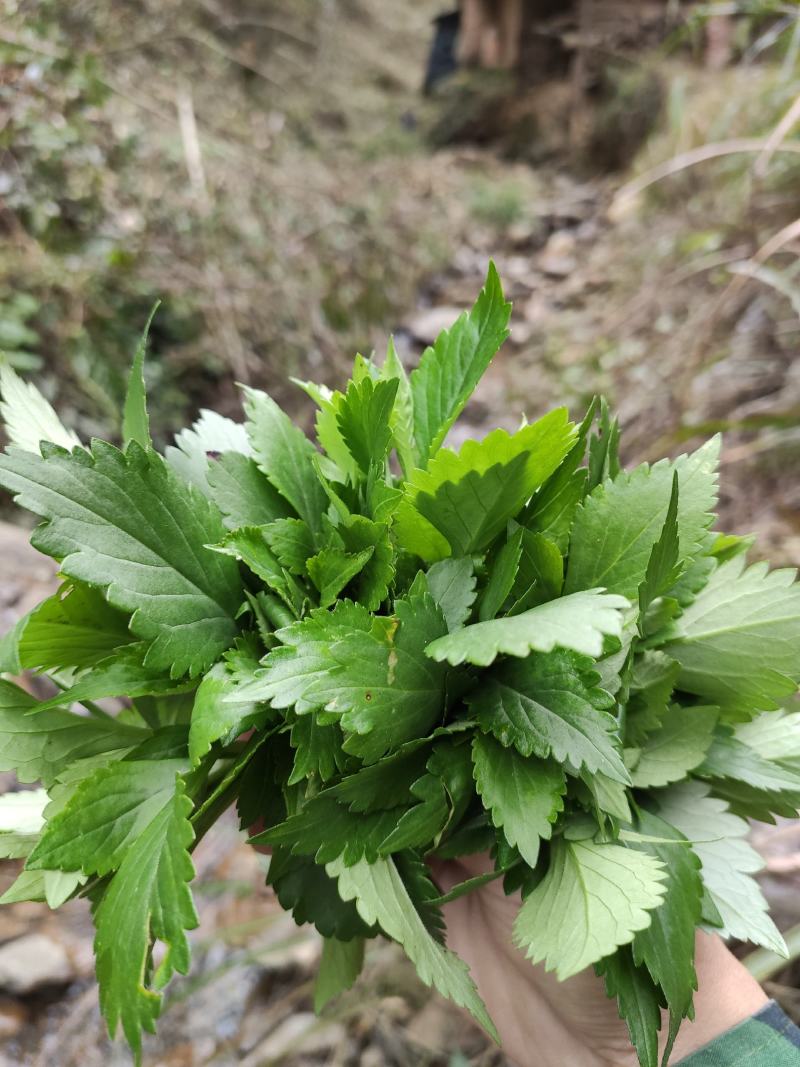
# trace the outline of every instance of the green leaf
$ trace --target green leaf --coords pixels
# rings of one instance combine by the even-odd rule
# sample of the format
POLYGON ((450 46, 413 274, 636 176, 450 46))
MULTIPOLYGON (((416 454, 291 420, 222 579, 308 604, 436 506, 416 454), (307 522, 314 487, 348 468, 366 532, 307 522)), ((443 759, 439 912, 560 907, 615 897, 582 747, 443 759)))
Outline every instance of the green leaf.
POLYGON ((659 651, 646 651, 634 658, 626 720, 625 739, 630 745, 643 745, 648 734, 658 729, 667 711, 680 668, 676 661, 659 651))
POLYGON ((332 476, 337 480, 354 482, 357 478, 358 468, 340 432, 338 421, 338 412, 345 395, 338 391, 333 391, 323 385, 292 379, 318 406, 315 427, 318 442, 333 467, 332 476))
POLYGON ((720 441, 716 437, 696 452, 673 461, 662 461, 651 467, 645 464, 597 487, 586 499, 577 514, 572 532, 565 589, 567 593, 599 585, 634 600, 640 585, 644 581, 652 551, 664 527, 675 473, 679 479, 678 529, 681 561, 696 555, 707 534, 716 500, 716 467, 720 441))
POLYGON ((336 880, 327 874, 325 869, 306 856, 292 856, 288 849, 279 848, 274 851, 270 861, 267 881, 274 889, 281 907, 292 913, 296 923, 300 926, 311 922, 323 937, 335 937, 339 940, 349 941, 355 938, 374 937, 377 931, 362 920, 352 902, 342 900, 339 894, 336 880))
MULTIPOLYGON (((685 608, 693 602, 699 592, 705 587, 718 565, 714 555, 701 555, 686 564, 684 572, 669 592, 669 597, 664 600, 674 600, 681 608, 685 608)), ((709 536, 706 546, 706 551, 710 551, 713 534, 709 536)), ((678 612, 674 612, 664 621, 667 625, 678 612)))
POLYGON ((601 590, 596 589, 572 594, 533 608, 517 616, 472 624, 432 643, 426 651, 431 658, 456 666, 466 661, 481 666, 489 666, 500 653, 523 657, 532 652, 549 652, 557 647, 567 649, 595 658, 602 654, 604 635, 620 637, 622 630, 621 610, 628 606, 628 602, 620 596, 604 594, 601 590))
POLYGON ((291 504, 298 516, 305 521, 316 536, 321 532, 321 520, 328 507, 327 497, 318 477, 315 462, 319 454, 306 436, 266 393, 245 387, 245 409, 247 416, 247 430, 257 464, 277 491, 291 504))
POLYGON ((122 431, 123 442, 126 446, 131 441, 135 441, 144 449, 151 447, 150 427, 146 403, 146 389, 143 370, 149 332, 154 317, 161 301, 155 301, 136 349, 129 377, 123 410, 122 431))
POLYGON ((177 683, 164 674, 148 669, 143 665, 146 658, 146 646, 138 643, 124 647, 92 668, 70 687, 48 700, 37 704, 31 709, 31 713, 39 713, 63 706, 88 700, 93 701, 107 697, 122 696, 130 698, 160 695, 173 695, 191 689, 192 682, 177 683))
POLYGON ((101 1009, 113 1039, 119 1023, 137 1059, 141 1056, 141 1031, 154 1032, 162 998, 158 990, 164 987, 174 972, 189 973, 190 947, 184 931, 196 928, 198 921, 188 884, 195 874, 188 851, 194 838, 189 818, 191 804, 178 780, 173 796, 144 830, 127 855, 102 897, 95 913, 96 934, 95 945, 101 1009), (151 939, 163 942, 166 952, 156 970, 152 974, 151 939))
POLYGON ((679 486, 678 472, 674 470, 672 488, 667 513, 662 531, 651 552, 644 579, 639 587, 638 595, 640 618, 643 620, 651 604, 660 596, 673 586, 681 572, 678 520, 679 486))
POLYGON ((485 285, 471 311, 461 315, 452 328, 441 333, 433 346, 426 349, 410 378, 413 401, 414 431, 421 462, 423 466, 442 443, 492 359, 507 336, 511 305, 504 301, 500 280, 494 265, 490 263, 485 285))
POLYGON ((617 998, 620 1018, 626 1022, 631 1041, 638 1055, 640 1067, 658 1067, 658 1034, 661 1027, 661 997, 658 988, 644 967, 636 967, 629 948, 623 946, 614 953, 601 961, 597 966, 598 972, 604 976, 607 996, 617 998))
POLYGON ((584 784, 588 789, 594 804, 598 811, 598 822, 603 825, 602 815, 609 815, 618 820, 625 822, 629 822, 631 818, 631 812, 626 785, 613 780, 601 773, 591 773, 587 771, 582 771, 580 776, 584 784))
POLYGON ((438 737, 427 763, 427 769, 441 779, 447 794, 450 811, 448 829, 457 825, 465 814, 474 796, 474 778, 470 746, 461 735, 467 726, 463 723, 453 723, 451 729, 446 727, 434 732, 433 737, 438 737))
POLYGON ((432 565, 425 576, 429 593, 442 611, 450 631, 460 628, 468 620, 476 595, 476 582, 472 560, 468 558, 446 559, 432 565))
POLYGON ((517 848, 525 861, 533 868, 538 860, 540 841, 550 839, 554 822, 564 807, 565 778, 563 769, 553 761, 523 757, 514 750, 503 746, 489 736, 476 734, 472 746, 476 787, 485 805, 490 811, 494 825, 502 830, 509 843, 517 848))
POLYGON ((501 547, 495 558, 490 560, 490 571, 489 578, 478 605, 478 621, 485 621, 495 618, 511 592, 519 567, 522 549, 523 528, 518 528, 501 547))
POLYGON ((646 811, 640 811, 636 823, 637 830, 652 840, 630 845, 662 862, 667 875, 666 892, 663 902, 653 911, 650 926, 636 934, 633 943, 633 952, 636 963, 645 965, 654 982, 663 990, 672 1018, 672 1028, 676 1031, 679 1023, 690 1011, 697 980, 694 965, 696 927, 700 922, 703 891, 699 860, 684 836, 667 822, 646 811))
POLYGON ((401 814, 395 826, 380 845, 380 854, 384 856, 410 848, 426 848, 431 844, 435 845, 447 825, 449 817, 448 797, 442 780, 434 774, 427 773, 411 786, 412 799, 418 802, 401 814))
POLYGON ((696 768, 697 775, 701 777, 728 779, 769 793, 787 793, 791 807, 800 808, 800 773, 762 756, 750 746, 721 728, 714 737, 701 765, 696 768))
POLYGON ((395 575, 394 552, 390 539, 388 527, 385 523, 374 521, 359 515, 353 515, 336 528, 348 553, 356 554, 372 549, 371 555, 357 575, 354 585, 355 599, 371 611, 377 611, 388 595, 390 585, 395 575))
POLYGON ((26 669, 51 670, 88 667, 107 657, 117 649, 133 640, 129 630, 127 617, 109 605, 99 591, 82 583, 65 583, 58 592, 41 603, 29 616, 19 639, 18 650, 20 665, 26 669))
POLYGON ((344 398, 338 406, 337 418, 339 429, 346 446, 364 474, 368 473, 373 466, 382 465, 386 458, 392 438, 391 417, 399 383, 397 378, 376 382, 370 377, 365 377, 360 382, 350 381, 344 398))
POLYGON ((712 743, 714 729, 718 716, 718 709, 710 707, 683 707, 674 704, 665 714, 660 728, 648 736, 641 750, 641 754, 631 775, 634 788, 647 788, 663 786, 684 778, 701 765, 712 743))
POLYGON ((786 956, 787 952, 783 939, 768 914, 768 906, 756 881, 750 875, 763 868, 763 861, 745 839, 749 831, 748 824, 742 819, 730 813, 725 802, 709 795, 709 787, 704 783, 692 780, 676 784, 657 794, 658 814, 687 838, 702 864, 701 874, 704 886, 722 922, 721 936, 749 940, 786 956))
POLYGON ((0 680, 0 772, 15 771, 20 782, 27 783, 39 780, 48 788, 61 771, 76 760, 120 749, 131 748, 147 737, 146 731, 111 720, 87 718, 61 710, 46 711, 33 716, 26 714, 37 705, 34 698, 8 681, 0 680))
POLYGON ((13 884, 0 898, 0 905, 26 901, 46 902, 51 909, 56 909, 68 900, 78 887, 87 881, 87 877, 80 872, 42 871, 30 871, 22 870, 13 884))
POLYGON ((176 776, 187 769, 187 761, 180 759, 120 761, 99 769, 81 782, 63 809, 49 819, 41 839, 28 860, 27 869, 60 869, 66 871, 81 870, 87 874, 105 875, 119 866, 138 838, 161 812, 174 801, 176 776))
POLYGON ((353 986, 360 975, 363 966, 365 941, 361 938, 356 938, 348 942, 340 941, 335 938, 324 938, 322 952, 314 988, 314 1011, 320 1013, 328 1003, 353 986))
POLYGON ((794 761, 800 758, 800 712, 791 713, 781 712, 765 712, 749 722, 738 724, 734 731, 736 738, 754 750, 766 760, 789 760, 794 761))
POLYGON ((272 486, 251 457, 231 451, 208 463, 207 476, 210 497, 221 511, 226 526, 231 529, 247 526, 264 526, 287 518, 291 513, 291 507, 272 486))
MULTIPOLYGON (((216 741, 243 732, 260 713, 253 702, 227 702, 225 698, 236 691, 236 679, 227 669, 223 662, 214 665, 210 672, 206 674, 196 692, 192 709, 189 733, 189 757, 193 766, 197 766, 216 741)), ((253 668, 258 665, 254 661, 253 668)))
POLYGON ((346 776, 329 790, 331 796, 347 806, 353 812, 375 811, 407 806, 412 802, 411 787, 425 773, 430 747, 430 740, 416 741, 402 747, 399 752, 346 776))
POLYGON ((29 614, 20 617, 13 627, 0 638, 0 675, 4 674, 17 675, 21 673, 23 669, 19 657, 19 643, 30 616, 29 614))
POLYGON ((620 639, 612 639, 605 643, 603 656, 595 662, 594 668, 599 674, 601 687, 616 697, 620 703, 624 704, 625 698, 628 694, 630 669, 634 659, 631 651, 636 634, 634 613, 629 608, 623 615, 622 633, 620 639))
POLYGON ((393 520, 394 515, 402 501, 403 494, 401 490, 383 480, 384 475, 374 467, 367 478, 365 511, 378 523, 388 523, 393 520))
POLYGON ((324 549, 315 556, 308 560, 308 573, 320 593, 320 606, 324 608, 332 605, 342 591, 355 576, 360 573, 373 555, 374 550, 371 546, 363 551, 351 554, 335 548, 324 549))
POLYGON ((714 559, 719 563, 723 563, 741 554, 747 553, 756 541, 755 535, 740 536, 736 535, 718 533, 714 538, 709 550, 714 559))
POLYGON ((0 797, 0 858, 23 858, 28 856, 37 842, 44 824, 44 810, 48 802, 47 791, 42 789, 27 791, 6 793, 0 797))
POLYGON ((413 400, 410 383, 404 367, 397 353, 394 341, 391 337, 387 347, 387 355, 381 371, 382 380, 396 380, 398 384, 396 397, 390 416, 393 443, 398 455, 404 475, 408 477, 412 470, 419 465, 419 457, 414 436, 414 417, 413 400))
POLYGON ((470 977, 467 965, 451 952, 444 948, 430 935, 417 912, 394 863, 390 858, 371 864, 363 862, 347 868, 341 859, 328 864, 326 868, 329 875, 338 878, 339 891, 344 900, 352 900, 364 921, 370 924, 377 923, 388 936, 400 943, 415 966, 422 981, 467 1010, 497 1040, 496 1031, 470 977))
POLYGON ((41 442, 46 441, 69 450, 82 444, 74 432, 65 428, 51 405, 33 384, 23 381, 8 364, 0 360, 0 414, 10 446, 39 455, 41 442))
POLYGON ((601 772, 613 780, 627 785, 630 780, 618 749, 617 722, 608 711, 614 704, 613 698, 595 686, 598 677, 573 657, 563 652, 505 663, 490 675, 484 677, 466 699, 482 730, 490 732, 506 747, 513 746, 523 756, 553 757, 575 774, 584 767, 590 772, 601 772))
POLYGON ((743 557, 737 557, 717 568, 706 586, 674 625, 664 650, 681 664, 678 686, 721 707, 724 715, 733 719, 748 718, 756 711, 776 709, 783 698, 794 693, 800 680, 800 586, 794 584, 795 572, 791 570, 769 571, 766 563, 758 563, 744 570, 743 557))
POLYGON ((661 863, 649 855, 615 844, 596 844, 590 840, 567 841, 562 838, 552 845, 550 865, 546 876, 525 900, 514 924, 514 941, 533 963, 544 962, 547 971, 555 970, 559 980, 565 980, 608 955, 621 945, 629 944, 637 933, 651 923, 651 913, 664 899, 666 873, 661 863))
POLYGON ((553 542, 562 555, 566 555, 571 529, 578 506, 586 494, 588 471, 581 466, 585 452, 585 439, 590 419, 593 415, 593 407, 579 428, 576 442, 565 459, 536 493, 527 506, 519 521, 530 531, 541 534, 553 542))
POLYGON ((568 421, 566 408, 554 411, 512 435, 501 429, 495 430, 481 441, 467 440, 458 453, 443 448, 432 460, 427 470, 415 470, 406 485, 404 499, 396 515, 395 528, 400 546, 430 562, 447 555, 462 556, 483 551, 505 527, 508 520, 518 514, 533 492, 552 474, 574 443, 575 427, 568 421))
POLYGON ((564 561, 555 543, 540 533, 522 530, 520 565, 512 592, 513 603, 509 614, 516 614, 560 596, 563 584, 564 570, 564 561))
POLYGON ((201 496, 180 483, 158 455, 132 443, 125 454, 107 444, 95 440, 92 455, 78 450, 72 454, 53 453, 45 460, 17 450, 0 457, 0 483, 15 494, 20 504, 49 521, 38 528, 31 539, 39 550, 60 560, 62 574, 103 588, 111 606, 132 614, 130 629, 138 637, 151 641, 144 666, 169 672, 175 677, 201 674, 232 642, 237 629, 234 617, 241 600, 241 587, 235 564, 208 551, 204 546, 221 538, 223 531, 218 513, 201 496))
POLYGON ((446 938, 445 922, 440 902, 441 893, 431 877, 430 868, 418 851, 408 850, 397 854, 393 858, 397 871, 409 897, 426 930, 435 941, 444 946, 446 938))
POLYGON ((303 715, 296 720, 291 729, 291 743, 296 752, 292 772, 288 780, 289 786, 313 775, 317 775, 322 782, 326 782, 335 776, 337 772, 343 768, 345 761, 342 745, 343 738, 338 724, 320 724, 313 715, 303 715))
POLYGON ((425 649, 435 637, 446 632, 444 616, 428 594, 395 602, 396 622, 383 632, 354 634, 334 644, 330 650, 335 666, 328 675, 320 675, 303 696, 306 701, 318 701, 325 710, 342 714, 342 727, 353 735, 345 742, 345 750, 373 763, 391 749, 424 735, 441 719, 443 712, 446 669, 427 658, 425 649))
POLYGON ((293 706, 299 715, 321 706, 321 698, 306 699, 305 695, 314 682, 324 680, 330 670, 338 665, 331 657, 330 650, 332 645, 358 631, 368 634, 372 626, 372 619, 366 609, 349 601, 339 601, 332 611, 316 608, 302 621, 277 631, 276 636, 284 645, 271 650, 265 660, 264 669, 255 673, 252 683, 241 686, 236 695, 227 699, 270 702, 274 708, 281 709, 293 706))
POLYGON ((216 553, 231 557, 242 562, 286 603, 293 615, 298 616, 305 597, 303 589, 287 570, 281 565, 268 546, 264 527, 243 527, 227 533, 219 543, 206 546, 216 553))
POLYGON ((182 480, 196 487, 207 497, 213 496, 209 478, 211 460, 213 456, 232 453, 239 454, 244 458, 249 457, 251 450, 244 425, 212 411, 202 408, 199 419, 190 427, 184 429, 175 436, 175 444, 166 448, 165 457, 168 464, 182 480))
POLYGON ((297 576, 307 576, 307 561, 314 555, 316 550, 310 528, 303 520, 290 518, 280 518, 261 528, 264 538, 282 566, 297 576))
POLYGON ((600 399, 597 431, 590 437, 588 451, 588 487, 590 491, 606 480, 616 478, 620 471, 619 456, 619 426, 618 419, 612 419, 605 396, 600 399))
POLYGON ((295 854, 312 856, 317 864, 325 864, 340 857, 345 865, 350 866, 364 860, 374 862, 378 859, 382 843, 396 826, 401 808, 362 813, 353 813, 326 791, 310 799, 299 812, 278 825, 270 828, 252 838, 251 843, 288 847, 295 854))

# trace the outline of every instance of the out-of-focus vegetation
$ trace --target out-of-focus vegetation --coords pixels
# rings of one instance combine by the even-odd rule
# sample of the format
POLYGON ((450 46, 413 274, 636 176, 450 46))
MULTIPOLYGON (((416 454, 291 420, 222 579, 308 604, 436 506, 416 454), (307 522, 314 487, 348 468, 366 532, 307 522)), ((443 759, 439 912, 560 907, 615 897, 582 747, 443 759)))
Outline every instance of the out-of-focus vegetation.
MULTIPOLYGON (((0 126, 0 344, 16 366, 34 371, 69 419, 84 432, 114 433, 129 356, 154 298, 164 300, 152 331, 151 381, 156 432, 164 434, 203 404, 232 408, 234 379, 270 386, 293 374, 335 380, 351 351, 364 349, 414 305, 425 280, 448 272, 465 247, 501 251, 510 228, 531 217, 550 187, 529 170, 499 171, 487 155, 432 158, 422 133, 437 126, 439 101, 423 103, 419 95, 430 17, 441 8, 431 0, 399 5, 373 0, 270 0, 174 0, 170 2, 2 0, 0 126)), ((798 22, 794 5, 771 3, 702 4, 672 38, 625 68, 667 86, 666 128, 639 154, 638 169, 704 143, 734 137, 767 138, 796 96, 798 22), (730 70, 705 72, 686 63, 709 17, 735 13, 730 70)), ((761 177, 754 177, 752 152, 675 174, 649 191, 657 233, 637 250, 606 245, 617 259, 607 265, 617 305, 642 278, 641 304, 653 279, 658 287, 658 343, 687 347, 683 328, 718 317, 709 305, 684 317, 661 291, 664 271, 680 271, 700 254, 721 257, 720 269, 702 272, 701 283, 713 295, 737 245, 745 258, 794 216, 800 156, 778 150, 761 177)), ((630 87, 643 84, 631 73, 615 76, 618 91, 595 116, 594 137, 613 142, 630 123, 630 87)), ((601 331, 586 341, 587 363, 617 361, 619 347, 638 355, 625 330, 601 331)), ((543 90, 538 125, 517 130, 536 157, 536 138, 564 125, 564 93, 552 105, 543 90)), ((779 257, 760 268, 760 284, 788 292, 779 257)), ((559 369, 559 336, 571 328, 566 315, 546 342, 545 360, 559 369)), ((583 373, 584 392, 597 384, 583 373)))
POLYGON ((440 171, 434 182, 412 164, 421 147, 409 108, 416 105, 420 71, 408 46, 424 40, 431 5, 277 2, 53 2, 3 0, 0 27, 1 96, 0 161, 3 249, 0 259, 0 343, 18 367, 35 370, 66 414, 86 430, 114 428, 131 349, 156 295, 164 301, 152 331, 154 424, 160 429, 179 422, 203 401, 226 408, 234 379, 263 383, 294 373, 330 377, 341 354, 371 344, 372 330, 412 304, 419 279, 448 260, 447 202, 460 199, 459 183, 440 171))

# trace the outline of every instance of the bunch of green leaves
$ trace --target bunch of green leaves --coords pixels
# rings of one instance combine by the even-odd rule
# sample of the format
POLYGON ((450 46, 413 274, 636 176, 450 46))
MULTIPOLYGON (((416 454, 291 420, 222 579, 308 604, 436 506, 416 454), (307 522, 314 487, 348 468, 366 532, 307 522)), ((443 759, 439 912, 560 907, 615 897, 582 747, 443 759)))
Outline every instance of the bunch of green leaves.
POLYGON ((621 470, 618 425, 601 400, 575 425, 563 409, 451 450, 446 436, 508 332, 509 309, 493 266, 475 306, 439 337, 408 376, 391 344, 382 366, 358 356, 344 391, 298 382, 317 405, 316 445, 262 392, 245 389, 243 425, 207 412, 161 456, 151 446, 142 369, 146 341, 136 353, 123 416, 121 449, 100 440, 83 446, 33 387, 2 371, 2 411, 11 445, 0 461, 0 482, 41 521, 32 544, 58 561, 63 585, 3 638, 0 667, 9 677, 29 669, 49 678, 56 696, 39 702, 8 678, 0 683, 0 768, 41 787, 0 802, 0 850, 26 864, 4 900, 46 900, 52 907, 79 893, 93 902, 101 1005, 112 1035, 119 1025, 138 1055, 143 1031, 153 1031, 167 980, 190 963, 192 847, 230 805, 271 851, 268 880, 296 921, 314 923, 325 939, 317 997, 319 1006, 357 978, 365 940, 380 933, 401 944, 424 980, 494 1029, 464 964, 446 946, 442 906, 494 877, 521 900, 513 936, 523 953, 565 978, 594 966, 617 999, 643 1067, 656 1067, 663 1008, 669 1021, 664 1061, 681 1021, 693 1011, 695 931, 699 926, 780 950, 783 945, 752 875, 760 862, 745 840, 746 819, 794 814, 800 802, 800 716, 783 711, 800 678, 800 595, 791 572, 744 564, 748 540, 713 533, 718 440, 677 459, 621 470), (488 853, 491 873, 441 893, 425 861, 488 853), (105 698, 125 698, 123 712, 111 714, 105 698), (155 966, 153 943, 166 946, 155 966))

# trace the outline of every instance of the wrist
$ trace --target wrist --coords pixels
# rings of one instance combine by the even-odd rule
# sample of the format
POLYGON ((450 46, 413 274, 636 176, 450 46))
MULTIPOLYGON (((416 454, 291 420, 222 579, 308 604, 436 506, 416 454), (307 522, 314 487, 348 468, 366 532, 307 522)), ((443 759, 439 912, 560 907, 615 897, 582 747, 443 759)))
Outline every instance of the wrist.
POLYGON ((698 933, 696 948, 696 968, 698 980, 698 990, 694 998, 694 1021, 686 1020, 680 1029, 671 1058, 675 1063, 695 1052, 728 1030, 744 1021, 763 1007, 769 1000, 758 983, 716 935, 698 933))

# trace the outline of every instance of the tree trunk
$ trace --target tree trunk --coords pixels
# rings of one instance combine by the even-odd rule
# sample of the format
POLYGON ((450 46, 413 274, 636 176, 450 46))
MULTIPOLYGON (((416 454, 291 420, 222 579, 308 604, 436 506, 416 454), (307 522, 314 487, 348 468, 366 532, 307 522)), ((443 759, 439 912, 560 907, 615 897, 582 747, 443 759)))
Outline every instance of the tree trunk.
POLYGON ((525 0, 521 21, 521 32, 519 54, 519 69, 522 82, 527 86, 535 85, 563 75, 569 68, 569 55, 563 37, 563 32, 573 20, 576 5, 575 0, 525 0))

